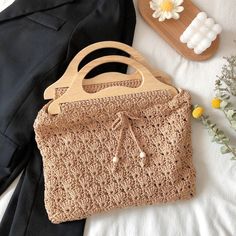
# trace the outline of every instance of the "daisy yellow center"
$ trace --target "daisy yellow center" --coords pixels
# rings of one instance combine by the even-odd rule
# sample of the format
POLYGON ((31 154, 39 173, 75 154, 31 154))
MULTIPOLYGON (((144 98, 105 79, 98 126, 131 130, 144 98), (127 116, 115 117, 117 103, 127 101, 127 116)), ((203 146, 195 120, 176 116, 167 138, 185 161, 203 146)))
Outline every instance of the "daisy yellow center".
POLYGON ((163 12, 164 11, 170 12, 171 11, 174 9, 174 5, 172 1, 170 0, 165 0, 161 3, 160 8, 163 12))

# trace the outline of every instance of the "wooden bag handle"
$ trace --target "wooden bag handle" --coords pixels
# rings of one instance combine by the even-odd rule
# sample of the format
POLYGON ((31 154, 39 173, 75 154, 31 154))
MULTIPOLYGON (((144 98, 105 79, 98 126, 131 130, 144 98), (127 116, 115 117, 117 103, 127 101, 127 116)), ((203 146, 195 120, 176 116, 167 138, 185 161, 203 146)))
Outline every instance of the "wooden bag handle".
MULTIPOLYGON (((121 56, 114 55, 110 56, 105 56, 94 60, 89 63, 82 68, 74 79, 71 85, 68 89, 62 96, 55 100, 49 105, 48 110, 49 114, 58 114, 60 111, 60 104, 64 103, 101 98, 109 97, 114 96, 125 95, 150 91, 159 90, 169 90, 173 95, 177 94, 177 90, 173 87, 157 80, 152 74, 144 65, 139 62, 127 57, 121 56), (123 86, 114 86, 106 88, 98 92, 94 93, 90 93, 86 92, 83 88, 83 80, 90 71, 96 67, 103 64, 109 63, 112 62, 116 62, 126 64, 136 69, 140 74, 142 78, 142 82, 140 86, 136 88, 132 88, 123 86)), ((109 76, 109 73, 106 74, 109 76)))
POLYGON ((55 97, 55 89, 58 88, 66 88, 70 86, 73 80, 75 75, 78 73, 77 69, 81 62, 85 57, 91 53, 100 49, 104 49, 109 48, 114 49, 118 49, 127 53, 133 58, 141 63, 147 67, 155 76, 156 77, 164 77, 170 84, 170 79, 167 74, 159 70, 157 70, 153 71, 153 70, 147 62, 145 58, 135 49, 130 46, 123 43, 118 42, 114 41, 104 41, 96 43, 95 43, 88 46, 81 50, 73 59, 68 66, 67 69, 61 78, 47 88, 44 92, 44 99, 54 99, 55 97))

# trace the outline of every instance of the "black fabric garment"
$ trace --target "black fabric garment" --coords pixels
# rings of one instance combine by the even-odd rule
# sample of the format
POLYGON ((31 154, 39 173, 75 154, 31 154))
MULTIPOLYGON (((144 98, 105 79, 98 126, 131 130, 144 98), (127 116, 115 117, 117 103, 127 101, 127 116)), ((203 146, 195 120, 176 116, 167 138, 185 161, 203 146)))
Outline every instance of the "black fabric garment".
MULTIPOLYGON (((42 167, 42 159, 37 149, 32 149, 32 155, 34 158, 30 160, 26 168, 21 177, 7 210, 7 213, 5 214, 1 224, 0 233, 1 236, 9 235, 12 236, 22 236, 20 235, 35 236, 41 235, 46 236, 79 236, 83 235, 85 220, 83 220, 66 223, 57 224, 57 225, 51 223, 48 219, 46 211, 44 205, 44 198, 43 187, 44 183, 42 167)), ((33 142, 31 146, 34 146, 33 142)))
MULTIPOLYGON (((134 11, 131 0, 115 0, 111 1, 107 0, 80 0, 76 1, 70 0, 36 0, 32 1, 24 0, 17 0, 12 5, 0 14, 0 130, 0 195, 24 167, 30 157, 22 153, 22 149, 29 143, 33 135, 32 125, 38 111, 42 106, 44 102, 42 96, 44 89, 62 75, 68 63, 79 50, 92 43, 104 40, 116 40, 131 44, 134 30, 134 11)), ((122 67, 117 67, 116 70, 122 70, 122 67)), ((98 53, 101 57, 101 52, 98 53)))
MULTIPOLYGON (((113 40, 132 44, 135 24, 135 13, 132 0, 36 0, 32 1, 24 0, 17 0, 0 14, 0 195, 4 191, 22 170, 26 168, 15 191, 0 225, 0 236, 25 236, 82 235, 85 220, 55 225, 49 222, 44 206, 43 199, 44 182, 42 172, 42 160, 34 140, 33 123, 38 111, 46 103, 43 99, 43 92, 47 86, 53 83, 62 75, 70 61, 79 50, 92 43, 105 40, 113 40)), ((99 68, 99 72, 109 70, 125 72, 126 67, 118 65, 109 65, 99 68)), ((87 58, 84 63, 96 57, 105 55, 108 51, 101 50, 87 58)), ((113 50, 108 53, 119 53, 113 50)))

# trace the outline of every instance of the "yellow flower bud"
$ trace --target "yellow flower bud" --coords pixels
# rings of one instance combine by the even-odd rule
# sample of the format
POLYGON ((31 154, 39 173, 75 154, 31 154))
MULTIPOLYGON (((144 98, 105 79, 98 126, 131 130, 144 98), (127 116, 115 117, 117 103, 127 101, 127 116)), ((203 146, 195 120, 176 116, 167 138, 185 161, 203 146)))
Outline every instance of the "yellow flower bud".
POLYGON ((204 108, 200 106, 196 107, 192 112, 192 116, 197 119, 201 117, 202 116, 204 112, 204 108))
POLYGON ((212 99, 212 108, 219 109, 220 108, 221 100, 217 98, 213 98, 215 99, 212 99))
POLYGON ((161 3, 160 8, 162 11, 170 12, 174 9, 174 5, 172 1, 168 0, 165 0, 161 3))

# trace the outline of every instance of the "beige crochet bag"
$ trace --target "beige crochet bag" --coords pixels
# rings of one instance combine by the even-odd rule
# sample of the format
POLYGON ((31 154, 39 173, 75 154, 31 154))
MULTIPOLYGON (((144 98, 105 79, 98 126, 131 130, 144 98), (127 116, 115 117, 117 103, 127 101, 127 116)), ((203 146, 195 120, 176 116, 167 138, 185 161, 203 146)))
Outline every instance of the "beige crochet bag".
MULTIPOLYGON (((45 205, 49 218, 53 223, 57 223, 85 218, 93 214, 120 208, 169 202, 178 200, 190 199, 195 193, 195 171, 192 161, 191 132, 190 118, 191 108, 191 99, 188 92, 181 90, 173 97, 168 91, 160 90, 153 90, 140 93, 135 93, 109 97, 68 102, 60 104, 60 114, 52 115, 48 113, 49 103, 40 111, 34 125, 37 143, 43 157, 45 184, 45 205)), ((96 92, 108 86, 103 84, 86 86, 86 92, 96 92)), ((131 87, 136 87, 141 82, 132 80, 122 84, 131 87)), ((108 85, 117 87, 117 83, 108 85)), ((139 87, 132 90, 138 91, 139 87)))

